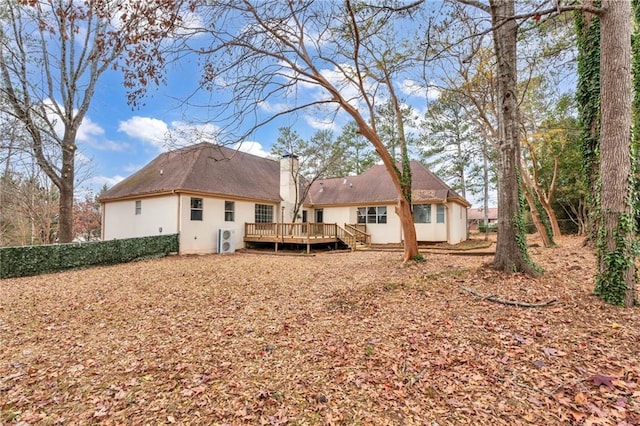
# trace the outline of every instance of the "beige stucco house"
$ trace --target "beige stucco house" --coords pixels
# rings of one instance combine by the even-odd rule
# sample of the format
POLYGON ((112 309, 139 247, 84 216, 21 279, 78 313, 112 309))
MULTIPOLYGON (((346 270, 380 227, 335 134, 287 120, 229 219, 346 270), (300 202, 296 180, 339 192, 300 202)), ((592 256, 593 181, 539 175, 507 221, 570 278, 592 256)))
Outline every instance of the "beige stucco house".
MULTIPOLYGON (((202 143, 162 154, 134 174, 114 186, 102 196, 102 233, 104 240, 179 233, 181 253, 212 253, 245 247, 245 224, 274 224, 291 222, 297 193, 302 193, 290 170, 298 166, 296 156, 286 156, 279 162, 208 143, 202 143)), ((361 175, 317 180, 311 185, 298 222, 336 224, 340 227, 348 223, 365 230, 373 244, 402 243, 402 233, 399 219, 394 210, 397 196, 391 180, 383 166, 375 166, 361 175)), ((467 239, 467 210, 469 203, 418 162, 412 161, 414 217, 418 241, 445 241, 453 244, 467 239)))

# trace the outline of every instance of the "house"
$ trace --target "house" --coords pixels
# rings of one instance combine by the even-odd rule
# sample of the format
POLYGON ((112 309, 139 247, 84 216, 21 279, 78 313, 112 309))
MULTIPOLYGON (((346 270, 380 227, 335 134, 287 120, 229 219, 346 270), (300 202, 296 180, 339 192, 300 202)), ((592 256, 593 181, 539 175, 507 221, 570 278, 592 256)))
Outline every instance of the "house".
MULTIPOLYGON (((477 231, 479 228, 479 224, 484 223, 485 215, 484 208, 470 208, 468 211, 468 227, 470 231, 477 231)), ((494 207, 487 209, 487 223, 491 226, 497 225, 498 215, 498 209, 494 207)))
MULTIPOLYGON (((188 147, 163 153, 137 172, 117 184, 102 195, 102 233, 104 240, 178 233, 182 254, 220 252, 226 249, 219 244, 225 239, 226 248, 242 248, 249 241, 294 242, 303 237, 308 243, 328 241, 356 233, 366 235, 368 243, 402 243, 402 233, 399 218, 394 212, 397 196, 391 180, 383 166, 376 166, 361 175, 342 178, 315 180, 310 187, 298 220, 293 220, 295 201, 301 192, 292 172, 298 167, 297 157, 290 155, 276 161, 208 143, 202 143, 188 147)), ((467 209, 470 204, 418 162, 412 161, 413 185, 412 198, 418 241, 444 241, 456 243, 467 239, 467 209)))

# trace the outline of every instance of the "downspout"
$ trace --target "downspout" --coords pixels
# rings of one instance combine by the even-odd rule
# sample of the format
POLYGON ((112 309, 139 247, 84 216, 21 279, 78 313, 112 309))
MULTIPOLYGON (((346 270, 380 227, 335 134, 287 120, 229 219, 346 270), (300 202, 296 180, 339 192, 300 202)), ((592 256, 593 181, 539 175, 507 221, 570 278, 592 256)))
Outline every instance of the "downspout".
POLYGON ((182 246, 180 243, 180 241, 182 238, 181 227, 182 221, 181 222, 182 214, 182 199, 180 193, 177 193, 176 190, 172 190, 172 194, 173 193, 177 196, 178 200, 177 211, 177 227, 179 243, 179 253, 181 252, 182 246))
POLYGON ((106 203, 101 203, 101 240, 104 241, 105 239, 105 232, 106 228, 105 221, 106 215, 105 210, 106 212, 106 203))
MULTIPOLYGON (((402 226, 402 221, 400 221, 399 224, 399 228, 400 240, 401 244, 404 244, 404 238, 402 226)), ((396 206, 396 211, 397 211, 397 207, 396 206)), ((412 207, 411 205, 411 208, 413 211, 412 207)), ((396 217, 397 215, 397 213, 396 212, 396 217)), ((414 226, 415 228, 415 223, 414 226)))
POLYGON ((445 210, 445 214, 446 242, 449 243, 450 239, 450 234, 451 218, 449 213, 449 209, 447 203, 447 198, 445 197, 442 202, 445 210))

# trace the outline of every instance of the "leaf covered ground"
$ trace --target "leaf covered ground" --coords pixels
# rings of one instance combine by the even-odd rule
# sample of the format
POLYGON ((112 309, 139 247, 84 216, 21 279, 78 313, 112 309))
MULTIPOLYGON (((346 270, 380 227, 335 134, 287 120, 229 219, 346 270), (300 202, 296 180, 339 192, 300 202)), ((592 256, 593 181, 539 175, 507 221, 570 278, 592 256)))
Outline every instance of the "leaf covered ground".
POLYGON ((426 262, 406 267, 399 266, 400 253, 385 251, 323 253, 312 256, 276 256, 269 253, 175 257, 0 282, 0 424, 230 424, 350 425, 567 424, 640 425, 640 316, 637 308, 625 310, 605 304, 593 296, 594 255, 575 238, 563 238, 558 249, 531 248, 533 258, 547 271, 539 278, 497 273, 483 266, 491 257, 426 253, 426 262), (557 299, 556 305, 529 309, 498 304, 461 290, 462 286, 487 296, 532 303, 557 299))

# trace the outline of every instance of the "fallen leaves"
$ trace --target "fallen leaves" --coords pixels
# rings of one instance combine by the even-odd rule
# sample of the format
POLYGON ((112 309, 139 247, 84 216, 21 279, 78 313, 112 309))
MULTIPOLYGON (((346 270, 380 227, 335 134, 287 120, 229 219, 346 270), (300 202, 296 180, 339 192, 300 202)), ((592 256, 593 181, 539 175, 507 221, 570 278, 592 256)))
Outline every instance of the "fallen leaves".
POLYGON ((557 249, 536 249, 533 256, 547 271, 540 277, 503 274, 482 266, 491 257, 426 254, 426 263, 400 268, 398 252, 361 252, 292 257, 249 254, 226 256, 177 257, 0 282, 0 424, 267 424, 483 424, 506 425, 531 424, 640 425, 640 361, 637 355, 640 324, 637 308, 622 311, 592 297, 593 257, 577 239, 564 238, 557 249), (481 294, 533 304, 558 299, 554 306, 525 309, 493 303, 459 291, 465 285, 481 294))

